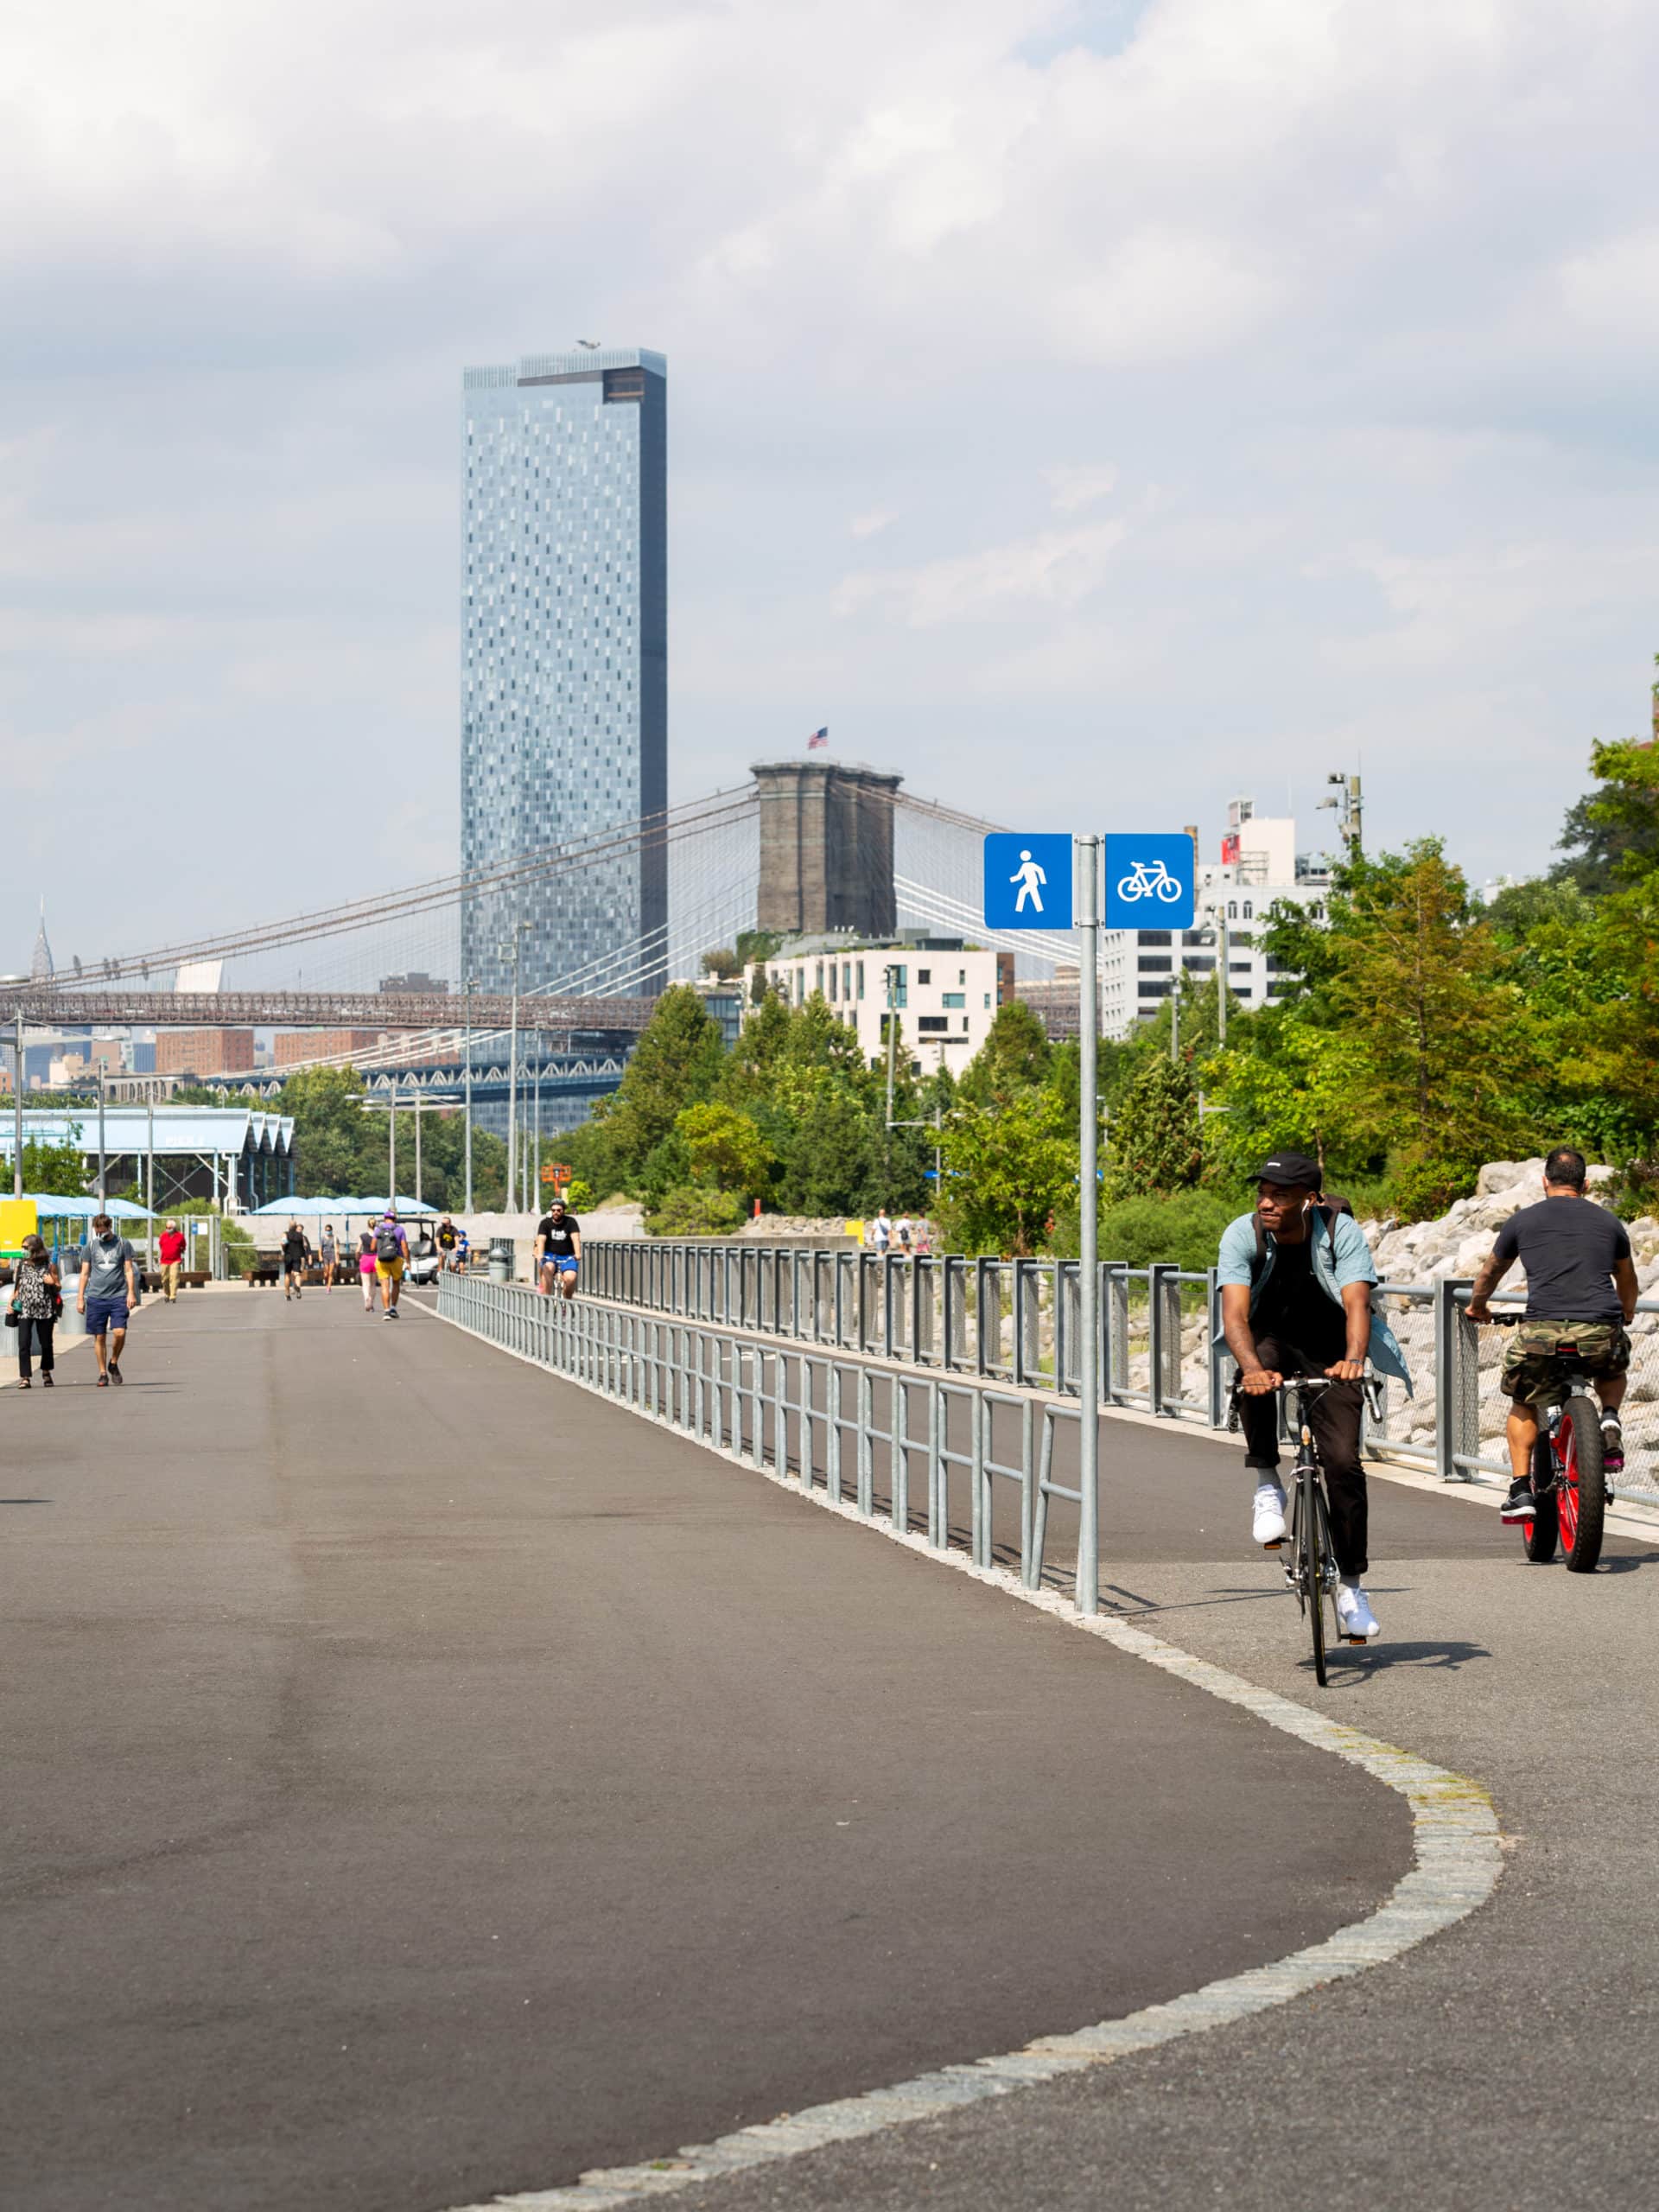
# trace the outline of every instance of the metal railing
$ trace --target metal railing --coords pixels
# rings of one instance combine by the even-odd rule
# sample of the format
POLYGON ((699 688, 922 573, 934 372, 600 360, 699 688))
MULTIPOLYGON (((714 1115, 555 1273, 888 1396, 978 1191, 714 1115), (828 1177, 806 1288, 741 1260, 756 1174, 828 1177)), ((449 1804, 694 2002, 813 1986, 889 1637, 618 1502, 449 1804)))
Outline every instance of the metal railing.
MULTIPOLYGON (((655 1241, 588 1243, 583 1255, 584 1292, 637 1310, 730 1327, 1075 1400, 1078 1390, 1079 1263, 655 1241)), ((1381 1419, 1367 1425, 1367 1454, 1459 1481, 1508 1478, 1503 1429, 1506 1404, 1497 1387, 1504 1334, 1467 1322, 1468 1278, 1444 1278, 1425 1283, 1382 1283, 1376 1294, 1406 1353, 1415 1394, 1385 1382, 1381 1419)), ((1225 1426, 1234 1364, 1223 1340, 1216 1273, 1101 1262, 1101 1400, 1103 1407, 1129 1408, 1215 1430, 1225 1426)), ((1631 1379, 1625 1412, 1626 1473, 1616 1486, 1621 1497, 1659 1509, 1659 1299, 1641 1299, 1632 1329, 1631 1379)))
POLYGON ((769 1469, 940 1548, 965 1548, 977 1566, 1016 1560, 1026 1586, 1067 1586, 1074 1579, 1046 1564, 1051 1500, 1080 1503, 1077 1489, 1056 1478, 1056 1432, 1080 1420, 1080 1407, 998 1388, 994 1382, 952 1378, 793 1339, 769 1338, 726 1325, 585 1300, 569 1301, 471 1274, 441 1276, 437 1313, 484 1340, 758 1467, 769 1469), (1012 1492, 1018 1514, 1014 1531, 1006 1530, 997 1499, 1012 1492))

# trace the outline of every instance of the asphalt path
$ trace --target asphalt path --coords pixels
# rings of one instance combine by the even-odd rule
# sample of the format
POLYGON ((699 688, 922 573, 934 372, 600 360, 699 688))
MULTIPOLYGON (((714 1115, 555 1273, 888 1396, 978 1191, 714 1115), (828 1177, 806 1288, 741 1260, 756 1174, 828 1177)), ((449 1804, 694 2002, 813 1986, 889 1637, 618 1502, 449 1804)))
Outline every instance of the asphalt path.
POLYGON ((1395 1962, 1250 2019, 1008 2097, 677 2195, 678 2212, 1166 2212, 1170 2205, 1225 2204, 1230 2212, 1280 2212, 1351 2203, 1440 2212, 1491 2204, 1527 2212, 1646 2207, 1654 2202, 1654 2069, 1659 2049, 1659 1910, 1653 1847, 1659 1775, 1659 1544, 1617 1538, 1592 1578, 1527 1565, 1491 1505, 1373 1478, 1370 1587, 1385 1635, 1377 1646, 1333 1652, 1330 1690, 1317 1689, 1280 1570, 1242 1542, 1249 1479, 1237 1451, 1216 1440, 1113 1421, 1103 1426, 1107 1599, 1116 1614, 1273 1689, 1486 1783, 1505 1827, 1506 1873, 1489 1905, 1395 1962))
MULTIPOLYGON (((416 2212, 538 2186, 1138 2007, 1318 1940, 1377 1903, 1409 1859, 1403 1805, 1379 1783, 1155 1670, 817 1509, 755 1474, 420 1316, 371 1321, 351 1289, 287 1306, 270 1292, 205 1294, 137 1317, 122 1389, 95 1390, 89 1351, 66 1359, 54 1392, 0 1393, 0 1732, 5 1745, 5 1852, 0 1907, 0 2200, 25 2212, 317 2207, 416 2212)), ((1240 1471, 1198 1459, 1163 1515, 1235 1515, 1240 1471)), ((1191 1535, 1143 1602, 1182 1604, 1212 1584, 1209 1536, 1191 1535)), ((1243 1607, 1275 1662, 1285 1655, 1283 1607, 1243 1607)), ((1141 1485, 1145 1446, 1121 1474, 1141 1485)))

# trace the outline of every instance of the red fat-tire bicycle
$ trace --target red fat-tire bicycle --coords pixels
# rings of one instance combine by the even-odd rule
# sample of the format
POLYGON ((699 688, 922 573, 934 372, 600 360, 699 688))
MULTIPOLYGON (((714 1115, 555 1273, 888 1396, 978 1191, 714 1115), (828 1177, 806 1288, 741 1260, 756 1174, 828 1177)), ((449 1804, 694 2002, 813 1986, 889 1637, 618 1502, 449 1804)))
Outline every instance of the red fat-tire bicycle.
MULTIPOLYGON (((1532 1518, 1518 1523, 1527 1559, 1533 1563, 1552 1563, 1559 1548, 1569 1573, 1592 1573, 1599 1562, 1603 1545, 1608 1491, 1604 1468, 1601 1409, 1588 1374, 1576 1363, 1570 1349, 1559 1354, 1564 1378, 1560 1402, 1540 1411, 1540 1430, 1533 1452, 1530 1474, 1535 1509, 1532 1518)), ((1523 1316, 1492 1315, 1495 1326, 1516 1325, 1523 1316)))

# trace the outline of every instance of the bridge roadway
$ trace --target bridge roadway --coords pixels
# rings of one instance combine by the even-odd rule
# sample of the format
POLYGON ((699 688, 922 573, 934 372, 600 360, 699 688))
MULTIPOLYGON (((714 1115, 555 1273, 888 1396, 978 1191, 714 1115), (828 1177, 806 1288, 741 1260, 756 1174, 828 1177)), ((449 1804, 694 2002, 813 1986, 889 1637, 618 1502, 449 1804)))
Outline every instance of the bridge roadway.
MULTIPOLYGON (((26 1023, 48 1027, 89 1024, 165 1027, 249 1027, 439 1030, 460 1032, 468 1017, 468 1002, 461 995, 262 989, 197 994, 92 986, 59 990, 39 986, 0 992, 0 1026, 10 1025, 21 1011, 26 1023)), ((657 1002, 651 998, 521 995, 518 1010, 520 1030, 588 1033, 639 1033, 647 1023, 657 1002)), ((469 1019, 475 1033, 511 1028, 513 1002, 509 995, 473 993, 469 1019)))
MULTIPOLYGON (((232 1292, 137 1316, 125 1389, 93 1393, 88 1348, 67 1353, 54 1396, 0 1389, 3 1685, 10 1859, 0 1895, 0 2198, 29 2212, 351 2206, 354 2212, 432 2212, 530 2189, 1136 2007, 1314 1941, 1377 1903, 1408 1859, 1402 1801, 1377 1783, 1191 1688, 807 1504, 753 1474, 414 1313, 395 1327, 365 1319, 356 1298, 232 1292)), ((1628 2205, 1649 2201, 1652 2000, 1653 1548, 1625 1541, 1592 1583, 1524 1567, 1487 1510, 1379 1483, 1373 1519, 1389 1643, 1338 1668, 1326 1709, 1494 1784, 1515 1847, 1495 1903, 1402 1961, 1249 2022, 969 2111, 676 2195, 685 2212, 785 2207, 1295 2205, 1628 2205)), ((1275 1571, 1237 1544, 1242 1465, 1224 1444, 1105 1424, 1110 1599, 1170 1638, 1314 1703, 1275 1571)))

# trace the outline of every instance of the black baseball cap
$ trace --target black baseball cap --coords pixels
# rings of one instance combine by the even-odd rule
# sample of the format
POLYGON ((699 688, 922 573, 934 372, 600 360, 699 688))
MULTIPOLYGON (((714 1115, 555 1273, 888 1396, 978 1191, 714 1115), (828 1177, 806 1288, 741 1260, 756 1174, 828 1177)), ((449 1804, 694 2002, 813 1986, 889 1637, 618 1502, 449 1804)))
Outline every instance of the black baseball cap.
POLYGON ((1300 1152, 1283 1151, 1269 1156, 1249 1179, 1253 1181, 1287 1186, 1305 1185, 1317 1191, 1322 1187, 1322 1172, 1316 1160, 1300 1152))

